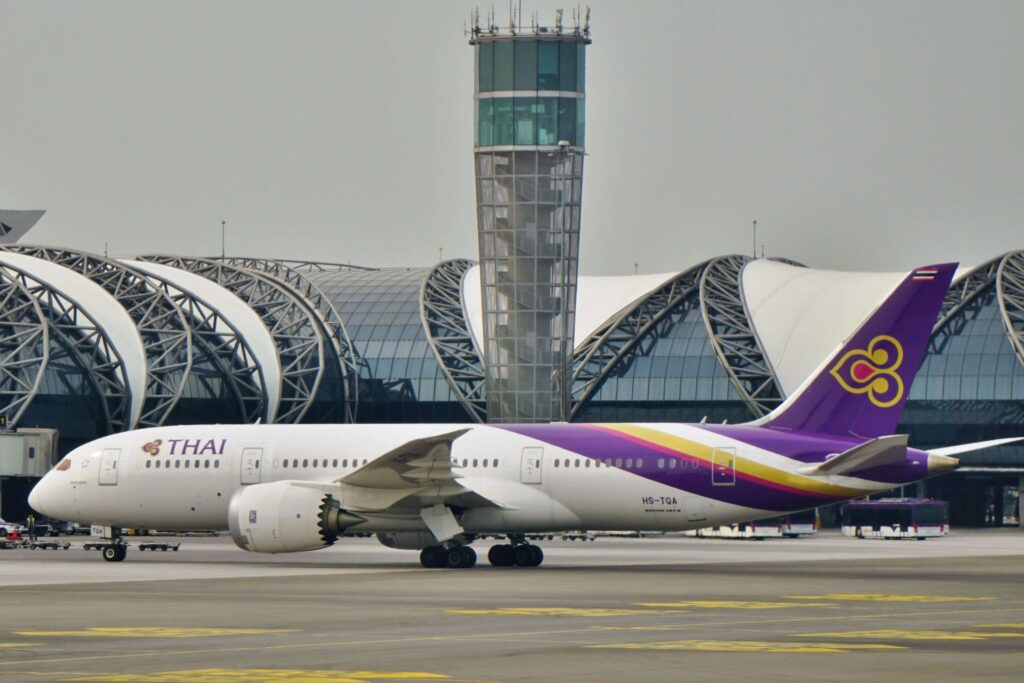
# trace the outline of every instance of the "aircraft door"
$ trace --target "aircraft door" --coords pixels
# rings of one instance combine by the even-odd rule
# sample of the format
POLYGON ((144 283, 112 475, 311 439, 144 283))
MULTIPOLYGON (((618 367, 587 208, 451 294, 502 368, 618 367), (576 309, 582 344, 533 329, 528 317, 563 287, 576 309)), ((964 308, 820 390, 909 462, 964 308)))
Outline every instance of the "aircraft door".
POLYGON ((726 448, 715 448, 713 453, 712 470, 712 484, 718 486, 730 486, 735 484, 736 474, 735 466, 736 458, 736 449, 732 447, 726 448))
POLYGON ((241 484, 255 484, 260 483, 263 455, 263 448, 248 447, 243 449, 241 460, 241 484))
POLYGON ((542 478, 543 452, 543 447, 526 447, 522 449, 521 464, 521 482, 525 484, 542 484, 542 478))
POLYGON ((118 482, 118 464, 120 460, 121 449, 104 449, 101 454, 101 458, 99 472, 99 485, 116 485, 118 482))

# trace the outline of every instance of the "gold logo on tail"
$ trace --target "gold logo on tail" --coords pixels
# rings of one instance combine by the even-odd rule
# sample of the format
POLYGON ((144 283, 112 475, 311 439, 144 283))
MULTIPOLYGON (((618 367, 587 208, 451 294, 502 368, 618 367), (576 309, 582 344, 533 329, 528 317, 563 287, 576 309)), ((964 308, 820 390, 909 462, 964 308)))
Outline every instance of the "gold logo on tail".
POLYGON ((903 361, 903 350, 899 341, 890 335, 880 335, 873 338, 865 349, 853 349, 844 354, 829 372, 847 392, 867 395, 872 404, 880 408, 887 408, 896 404, 903 398, 904 390, 903 381, 897 372, 903 361))

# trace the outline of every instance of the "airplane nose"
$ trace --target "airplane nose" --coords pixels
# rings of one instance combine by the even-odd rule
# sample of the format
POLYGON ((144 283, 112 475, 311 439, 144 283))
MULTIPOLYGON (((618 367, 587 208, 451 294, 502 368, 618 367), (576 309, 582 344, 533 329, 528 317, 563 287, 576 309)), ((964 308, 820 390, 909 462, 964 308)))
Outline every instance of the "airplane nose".
POLYGON ((45 516, 49 516, 44 509, 44 498, 43 489, 47 487, 46 476, 44 476, 33 488, 29 494, 28 498, 28 502, 32 509, 41 515, 45 516))

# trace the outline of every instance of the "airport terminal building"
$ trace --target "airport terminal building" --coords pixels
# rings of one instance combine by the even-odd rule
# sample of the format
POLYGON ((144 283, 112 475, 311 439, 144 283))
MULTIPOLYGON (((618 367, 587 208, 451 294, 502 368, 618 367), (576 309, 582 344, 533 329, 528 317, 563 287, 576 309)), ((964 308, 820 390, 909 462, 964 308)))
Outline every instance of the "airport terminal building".
MULTIPOLYGON (((114 431, 167 424, 254 422, 485 422, 488 418, 481 270, 471 259, 448 260, 426 269, 378 269, 336 264, 237 258, 203 258, 148 255, 119 260, 66 249, 9 245, 0 250, 0 415, 8 430, 39 427, 59 429, 61 451, 114 431)), ((786 261, 726 255, 670 273, 614 277, 578 277, 571 363, 571 421, 747 421, 768 412, 802 383, 884 298, 905 274, 851 273, 817 270, 786 261)), ((921 449, 1024 434, 1024 252, 1013 252, 957 274, 933 331, 931 347, 913 385, 901 427, 921 449)), ((1017 523, 1016 497, 1024 469, 1024 446, 1007 446, 966 455, 963 469, 925 484, 927 494, 950 500, 954 523, 974 525, 1017 523)), ((18 495, 6 495, 2 504, 15 519, 18 495)), ((8 472, 8 493, 19 491, 17 472, 8 472)))

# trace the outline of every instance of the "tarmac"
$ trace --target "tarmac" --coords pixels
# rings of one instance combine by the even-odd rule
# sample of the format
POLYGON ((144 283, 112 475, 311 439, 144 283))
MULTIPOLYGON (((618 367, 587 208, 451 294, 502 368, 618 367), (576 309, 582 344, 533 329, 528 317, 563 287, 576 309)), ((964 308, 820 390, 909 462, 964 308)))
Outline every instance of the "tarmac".
POLYGON ((538 569, 494 568, 485 563, 487 543, 475 545, 483 561, 471 570, 421 569, 415 552, 390 550, 371 539, 344 539, 331 549, 294 555, 260 556, 236 549, 228 537, 182 538, 179 552, 131 552, 124 563, 104 563, 98 553, 81 550, 81 538, 67 551, 0 550, 0 680, 188 683, 391 681, 737 681, 907 681, 1020 680, 1024 659, 1024 531, 1006 530, 955 531, 948 537, 923 541, 857 540, 826 531, 808 539, 754 541, 665 537, 542 542, 546 563, 538 569))

